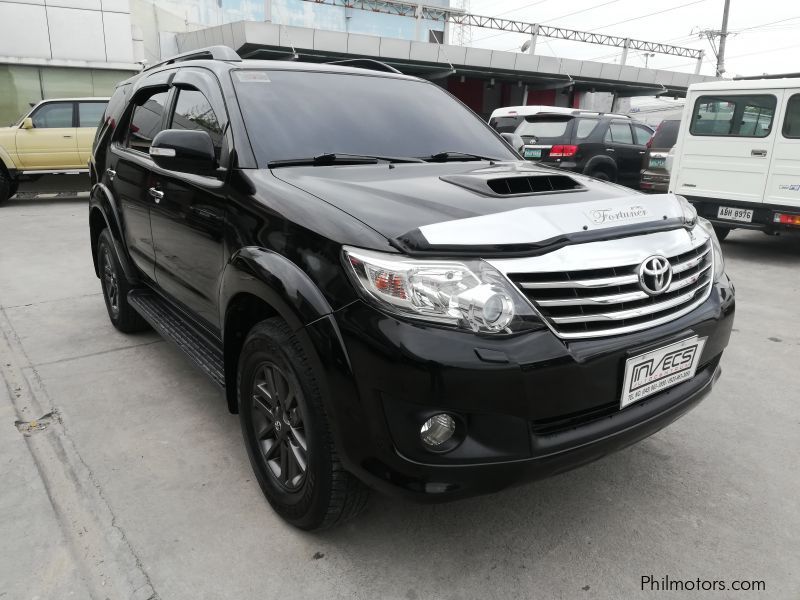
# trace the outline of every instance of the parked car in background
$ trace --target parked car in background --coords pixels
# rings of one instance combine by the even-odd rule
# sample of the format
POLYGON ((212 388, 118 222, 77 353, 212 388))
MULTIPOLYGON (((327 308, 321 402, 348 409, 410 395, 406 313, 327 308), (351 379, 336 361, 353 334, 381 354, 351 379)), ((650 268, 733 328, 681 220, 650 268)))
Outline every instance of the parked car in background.
POLYGON ((633 121, 627 116, 614 114, 574 111, 570 114, 551 114, 543 113, 523 118, 515 132, 524 140, 523 155, 526 159, 540 162, 545 165, 585 174, 598 179, 619 183, 638 189, 642 161, 647 149, 646 145, 653 132, 650 127, 633 121))
POLYGON ((669 172, 667 168, 667 159, 670 151, 676 143, 681 119, 670 119, 661 121, 650 140, 646 144, 647 148, 642 164, 640 183, 640 189, 647 192, 662 193, 667 192, 669 184, 669 172))
POLYGON ((37 104, 13 126, 0 128, 0 203, 15 194, 20 181, 48 174, 88 174, 88 162, 96 130, 108 102, 108 98, 68 98, 45 100, 37 104))
POLYGON ((244 442, 258 483, 277 514, 298 527, 317 530, 352 518, 364 508, 369 488, 434 503, 497 490, 521 480, 545 477, 588 462, 651 435, 695 407, 715 384, 733 323, 735 298, 713 230, 677 195, 648 197, 593 179, 524 162, 491 127, 438 86, 371 61, 372 70, 339 64, 244 60, 228 47, 213 47, 168 60, 118 85, 94 144, 89 219, 91 250, 111 324, 127 333, 153 326, 224 389, 230 411, 239 413, 244 442), (395 135, 375 135, 391 120, 395 135))
POLYGON ((491 115, 488 124, 500 133, 513 133, 526 116, 532 116, 540 113, 561 114, 575 114, 577 109, 542 105, 528 105, 520 106, 502 107, 494 110, 491 115))
POLYGON ((675 152, 669 189, 684 196, 693 203, 699 213, 713 223, 719 237, 724 238, 733 228, 759 229, 769 234, 800 230, 800 78, 774 78, 728 81, 698 84, 690 87, 675 152))

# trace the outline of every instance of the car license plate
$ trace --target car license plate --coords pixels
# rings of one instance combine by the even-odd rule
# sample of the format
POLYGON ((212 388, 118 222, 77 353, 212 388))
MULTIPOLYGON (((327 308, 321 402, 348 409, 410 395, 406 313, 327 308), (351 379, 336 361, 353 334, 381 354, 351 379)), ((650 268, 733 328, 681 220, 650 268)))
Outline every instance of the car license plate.
POLYGON ((524 148, 524 158, 537 158, 537 159, 542 157, 542 149, 538 148, 524 148))
POLYGON ((738 221, 743 222, 752 222, 753 216, 753 210, 720 206, 718 210, 718 218, 738 221))
POLYGON ((694 337, 630 358, 626 361, 620 405, 620 409, 694 377, 705 343, 707 338, 694 337))
POLYGON ((655 158, 651 157, 649 160, 649 168, 661 168, 665 167, 666 163, 666 158, 655 158))

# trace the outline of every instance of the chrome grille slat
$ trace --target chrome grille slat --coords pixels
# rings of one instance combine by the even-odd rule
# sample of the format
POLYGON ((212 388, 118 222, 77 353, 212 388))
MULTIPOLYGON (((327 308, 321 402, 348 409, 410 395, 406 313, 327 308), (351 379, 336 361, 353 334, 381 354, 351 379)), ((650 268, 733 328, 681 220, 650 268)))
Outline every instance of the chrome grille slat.
POLYGON ((681 263, 675 264, 673 266, 673 274, 678 274, 694 267, 701 263, 709 252, 710 252, 710 248, 707 248, 702 254, 696 257, 681 263))
POLYGON ((533 282, 521 282, 517 284, 524 289, 572 288, 579 288, 592 289, 613 286, 618 286, 634 284, 639 280, 637 274, 603 278, 563 281, 533 282))
POLYGON ((651 296, 642 289, 639 280, 639 266, 642 260, 641 250, 632 256, 619 253, 620 260, 617 265, 604 261, 592 261, 601 268, 587 269, 577 252, 572 252, 571 260, 561 262, 567 269, 573 264, 578 268, 561 271, 551 271, 556 261, 550 261, 550 270, 536 272, 531 260, 529 272, 505 271, 506 275, 531 302, 556 334, 567 339, 597 337, 632 332, 655 326, 686 314, 701 304, 709 296, 713 282, 713 254, 710 239, 687 240, 686 245, 673 244, 670 254, 665 254, 672 268, 672 281, 666 291, 659 295, 651 296))
POLYGON ((552 320, 556 323, 593 322, 600 321, 615 321, 633 319, 659 312, 681 305, 691 300, 694 296, 707 283, 702 281, 699 286, 681 295, 662 302, 650 304, 643 307, 606 313, 573 316, 567 317, 552 317, 552 320))

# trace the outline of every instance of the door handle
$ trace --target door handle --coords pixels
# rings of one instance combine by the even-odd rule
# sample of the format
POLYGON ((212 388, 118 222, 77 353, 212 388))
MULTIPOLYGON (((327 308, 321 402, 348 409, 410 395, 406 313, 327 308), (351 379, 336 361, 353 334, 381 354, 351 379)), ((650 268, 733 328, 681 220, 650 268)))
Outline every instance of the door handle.
POLYGON ((647 152, 645 151, 639 151, 640 156, 641 155, 643 155, 647 152))
POLYGON ((74 137, 71 135, 64 135, 61 137, 68 139, 74 137))
POLYGON ((766 157, 767 155, 767 150, 755 149, 751 150, 751 156, 762 157, 766 157))
POLYGON ((158 204, 164 197, 164 192, 153 187, 148 190, 150 196, 154 199, 155 203, 158 204))
POLYGON ((615 149, 611 148, 606 148, 606 151, 609 152, 615 152, 615 149))
POLYGON ((116 171, 110 168, 106 170, 106 173, 109 179, 109 181, 113 181, 116 175, 116 171))

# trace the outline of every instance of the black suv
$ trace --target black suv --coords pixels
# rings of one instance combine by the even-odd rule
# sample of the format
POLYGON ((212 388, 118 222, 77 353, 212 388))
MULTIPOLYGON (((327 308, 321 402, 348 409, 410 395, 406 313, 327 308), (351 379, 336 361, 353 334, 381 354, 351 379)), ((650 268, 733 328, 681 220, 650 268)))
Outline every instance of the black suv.
POLYGON ((125 333, 152 327, 174 343, 224 390, 230 411, 239 414, 246 447, 260 486, 274 509, 292 524, 307 529, 326 527, 359 513, 371 488, 436 502, 495 490, 526 478, 547 476, 590 461, 654 433, 696 405, 713 386, 733 322, 734 296, 713 230, 682 198, 664 195, 647 198, 592 179, 526 163, 478 116, 435 84, 400 74, 379 63, 356 66, 242 60, 229 48, 215 47, 157 65, 118 85, 96 137, 91 165, 90 246, 112 324, 125 333))
POLYGON ((527 117, 517 128, 515 132, 525 143, 522 154, 525 158, 563 169, 588 175, 595 178, 638 188, 642 161, 647 149, 646 145, 653 133, 652 129, 625 116, 576 111, 574 115, 552 114, 540 114, 527 117))

